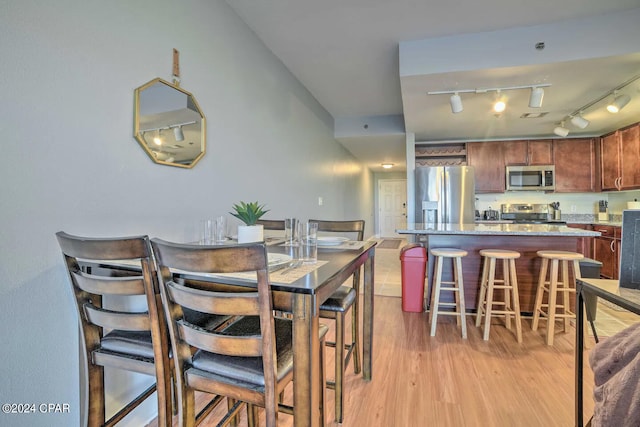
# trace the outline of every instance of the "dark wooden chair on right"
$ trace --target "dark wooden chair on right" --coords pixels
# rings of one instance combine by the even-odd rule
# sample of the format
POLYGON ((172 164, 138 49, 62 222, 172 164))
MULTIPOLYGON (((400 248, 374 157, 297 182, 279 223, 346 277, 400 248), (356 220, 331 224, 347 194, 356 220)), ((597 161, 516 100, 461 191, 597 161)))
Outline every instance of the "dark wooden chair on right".
MULTIPOLYGON (((268 275, 268 261, 265 243, 219 246, 203 246, 179 244, 153 239, 152 244, 160 273, 163 304, 167 318, 173 352, 175 361, 179 426, 190 427, 195 423, 195 390, 227 397, 237 401, 219 425, 225 425, 233 420, 246 402, 249 425, 257 423, 257 407, 265 408, 266 427, 276 427, 279 410, 291 414, 293 409, 281 404, 279 396, 293 379, 292 321, 275 318, 272 306, 272 296, 268 275), (257 289, 248 287, 241 291, 220 291, 214 282, 190 282, 174 279, 172 272, 175 268, 192 275, 254 271, 257 277, 257 289), (186 309, 210 315, 225 316, 237 316, 237 320, 217 331, 209 331, 192 324, 184 315, 186 309)), ((319 325, 321 379, 320 386, 320 424, 324 426, 324 336, 329 328, 319 325)))
MULTIPOLYGON (((352 287, 342 286, 331 295, 320 307, 320 318, 335 319, 336 325, 336 343, 326 342, 326 346, 335 347, 335 382, 327 381, 327 387, 335 390, 335 421, 342 424, 344 409, 344 372, 353 353, 353 368, 356 374, 361 373, 359 350, 360 343, 359 332, 359 301, 360 269, 354 273, 352 287), (352 307, 352 338, 349 344, 345 344, 345 327, 344 320, 347 313, 352 307)), ((354 240, 362 241, 364 237, 365 220, 333 221, 311 219, 308 221, 318 223, 318 231, 351 235, 354 240)))

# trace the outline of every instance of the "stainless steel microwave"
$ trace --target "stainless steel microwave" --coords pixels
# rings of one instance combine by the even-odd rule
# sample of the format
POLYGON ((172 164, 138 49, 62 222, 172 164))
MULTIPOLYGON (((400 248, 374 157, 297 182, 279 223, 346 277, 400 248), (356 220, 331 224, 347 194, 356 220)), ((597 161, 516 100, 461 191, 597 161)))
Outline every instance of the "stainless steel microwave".
POLYGON ((555 165, 544 165, 542 166, 506 166, 506 191, 551 191, 555 190, 555 165))

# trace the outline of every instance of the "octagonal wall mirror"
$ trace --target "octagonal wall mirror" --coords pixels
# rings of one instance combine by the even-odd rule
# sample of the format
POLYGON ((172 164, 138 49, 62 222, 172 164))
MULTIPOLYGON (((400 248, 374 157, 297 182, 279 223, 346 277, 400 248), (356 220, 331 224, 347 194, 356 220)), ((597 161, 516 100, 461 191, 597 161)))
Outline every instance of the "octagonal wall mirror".
POLYGON ((193 95, 177 86, 160 78, 156 78, 136 89, 134 93, 135 102, 134 117, 134 137, 155 163, 184 168, 191 168, 204 156, 206 143, 205 128, 205 118, 193 95))

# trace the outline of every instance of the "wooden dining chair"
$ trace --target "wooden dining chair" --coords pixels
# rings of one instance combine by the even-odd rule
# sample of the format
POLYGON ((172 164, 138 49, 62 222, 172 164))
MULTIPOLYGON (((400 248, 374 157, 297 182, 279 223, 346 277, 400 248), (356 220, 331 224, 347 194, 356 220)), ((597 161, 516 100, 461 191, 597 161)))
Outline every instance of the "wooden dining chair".
MULTIPOLYGON (((156 391, 158 407, 158 426, 171 426, 172 405, 171 392, 171 369, 166 321, 162 311, 156 270, 148 237, 142 236, 115 238, 93 238, 73 236, 61 231, 56 234, 66 265, 75 299, 80 326, 81 343, 86 357, 86 369, 88 373, 88 426, 113 426, 156 391), (156 376, 156 382, 106 421, 105 413, 104 367, 126 370, 156 376), (135 299, 146 295, 146 308, 127 310, 103 306, 103 298, 108 297, 135 299), (102 267, 83 267, 83 262, 108 263, 113 261, 135 263, 131 270, 102 267)), ((138 301, 118 304, 118 307, 141 305, 138 301)))
MULTIPOLYGON (((272 308, 272 296, 268 275, 268 259, 264 242, 229 246, 203 246, 179 244, 153 239, 152 244, 160 272, 162 297, 175 361, 179 426, 194 426, 195 391, 210 393, 237 400, 219 425, 224 425, 237 416, 244 403, 248 403, 247 414, 250 426, 258 422, 257 406, 265 408, 266 426, 276 427, 279 410, 293 414, 293 409, 282 404, 279 395, 293 379, 292 321, 275 318, 272 308), (213 282, 210 290, 203 280, 193 287, 191 282, 174 280, 172 269, 179 269, 184 274, 256 272, 257 288, 248 287, 244 292, 218 291, 213 282), (183 316, 185 308, 203 313, 238 317, 220 331, 206 331, 192 324, 183 316)), ((324 425, 324 336, 329 328, 320 325, 320 349, 321 381, 320 385, 321 425, 324 425)))
MULTIPOLYGON (((320 306, 320 318, 335 319, 335 330, 336 342, 326 342, 327 346, 336 348, 334 382, 327 381, 327 387, 335 390, 335 421, 342 424, 344 412, 344 372, 353 353, 354 373, 359 374, 361 369, 359 351, 360 342, 359 333, 359 300, 360 268, 353 274, 353 287, 341 286, 320 306), (345 316, 352 307, 352 338, 349 344, 345 344, 345 316)), ((357 240, 362 241, 364 237, 365 220, 333 221, 309 219, 309 222, 318 223, 318 232, 327 232, 345 234, 349 234, 357 240)))
POLYGON ((285 221, 283 220, 265 220, 261 219, 257 221, 257 224, 262 225, 264 230, 280 230, 284 231, 285 229, 285 221))

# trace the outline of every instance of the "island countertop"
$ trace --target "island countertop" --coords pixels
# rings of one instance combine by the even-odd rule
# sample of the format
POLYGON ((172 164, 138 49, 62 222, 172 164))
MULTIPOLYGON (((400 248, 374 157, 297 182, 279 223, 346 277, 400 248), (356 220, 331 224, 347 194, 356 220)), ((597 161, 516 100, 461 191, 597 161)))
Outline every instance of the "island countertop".
POLYGON ((568 227, 566 225, 548 224, 507 224, 503 223, 491 224, 483 223, 479 224, 475 223, 467 224, 449 224, 441 223, 437 224, 425 223, 410 224, 402 225, 395 231, 400 234, 423 235, 485 235, 508 236, 537 236, 560 237, 593 237, 600 236, 600 232, 568 227))

